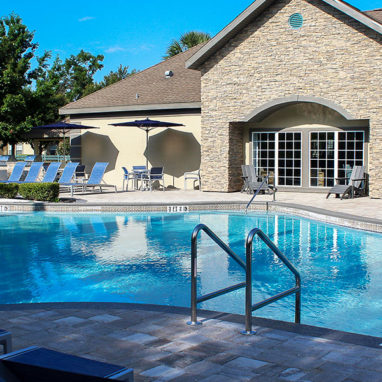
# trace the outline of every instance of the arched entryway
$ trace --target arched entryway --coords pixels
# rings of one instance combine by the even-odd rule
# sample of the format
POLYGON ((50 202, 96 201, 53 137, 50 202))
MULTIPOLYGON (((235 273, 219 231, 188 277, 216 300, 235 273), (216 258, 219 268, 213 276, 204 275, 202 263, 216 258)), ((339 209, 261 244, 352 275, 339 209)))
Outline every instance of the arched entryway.
POLYGON ((348 177, 353 167, 357 165, 368 165, 369 120, 355 120, 348 112, 338 105, 322 98, 312 97, 293 96, 287 98, 275 100, 260 107, 248 116, 245 122, 239 123, 244 130, 244 140, 245 162, 254 165, 259 177, 269 174, 271 180, 279 189, 294 190, 325 191, 334 185, 337 178, 348 177))

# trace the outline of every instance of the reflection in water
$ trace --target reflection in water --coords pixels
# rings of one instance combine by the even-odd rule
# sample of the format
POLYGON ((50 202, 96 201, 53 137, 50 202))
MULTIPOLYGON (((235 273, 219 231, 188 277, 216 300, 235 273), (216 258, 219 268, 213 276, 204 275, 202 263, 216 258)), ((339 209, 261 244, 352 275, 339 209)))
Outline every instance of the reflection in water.
MULTIPOLYGON (((38 213, 0 216, 0 253, 2 266, 0 270, 0 303, 66 301, 108 301, 152 303, 189 306, 190 294, 190 235, 195 226, 200 223, 206 224, 226 242, 244 260, 246 235, 255 227, 262 229, 278 246, 302 274, 302 323, 313 324, 382 336, 382 321, 380 317, 382 266, 378 253, 382 247, 381 235, 332 226, 291 216, 270 214, 251 214, 203 212, 192 214, 60 214, 38 213)), ((198 294, 204 294, 246 280, 243 270, 203 233, 198 242, 198 294)), ((262 242, 254 241, 253 300, 258 301, 292 286, 295 279, 262 242)), ((244 289, 202 304, 204 308, 240 313, 244 312, 244 289)), ((258 311, 257 315, 286 320, 293 320, 293 296, 258 311)))

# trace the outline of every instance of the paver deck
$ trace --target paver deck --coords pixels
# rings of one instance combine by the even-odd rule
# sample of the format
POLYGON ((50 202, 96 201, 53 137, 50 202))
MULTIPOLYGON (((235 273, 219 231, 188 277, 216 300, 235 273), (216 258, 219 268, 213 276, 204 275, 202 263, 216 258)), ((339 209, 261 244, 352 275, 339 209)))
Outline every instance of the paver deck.
MULTIPOLYGON (((239 202, 248 203, 252 196, 245 193, 225 193, 190 191, 155 191, 151 192, 147 191, 133 191, 131 192, 125 192, 111 193, 113 192, 77 194, 75 196, 78 203, 121 203, 142 204, 155 203, 159 204, 164 203, 210 203, 233 202, 239 202)), ((326 194, 316 193, 278 192, 276 195, 276 201, 304 206, 319 208, 330 211, 381 220, 382 224, 382 199, 373 199, 366 197, 340 200, 332 196, 326 200, 326 194)), ((258 195, 255 201, 264 202, 272 202, 272 196, 268 195, 258 195)), ((68 194, 61 194, 64 196, 68 194)))
POLYGON ((132 305, 116 306, 104 304, 92 307, 88 305, 72 307, 57 304, 14 307, 0 306, 1 326, 13 333, 15 349, 36 345, 48 347, 52 349, 134 368, 135 381, 201 381, 206 382, 251 381, 351 382, 358 381, 366 382, 382 381, 382 349, 329 339, 330 335, 316 337, 283 330, 257 326, 257 334, 253 336, 244 336, 239 333, 244 324, 229 321, 221 315, 205 318, 202 326, 192 327, 185 324, 189 317, 184 310, 170 312, 163 309, 132 305))

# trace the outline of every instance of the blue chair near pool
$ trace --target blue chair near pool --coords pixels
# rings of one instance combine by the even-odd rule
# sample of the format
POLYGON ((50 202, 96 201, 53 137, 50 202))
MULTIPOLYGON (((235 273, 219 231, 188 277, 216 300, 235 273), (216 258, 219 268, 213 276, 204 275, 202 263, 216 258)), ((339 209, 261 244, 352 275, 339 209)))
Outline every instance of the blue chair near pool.
POLYGON ((0 165, 1 167, 5 167, 6 166, 8 161, 9 161, 10 157, 9 155, 0 155, 0 165))
POLYGON ((17 162, 15 164, 11 174, 8 179, 9 180, 1 180, 0 183, 12 183, 19 182, 24 170, 25 166, 26 166, 26 162, 17 162))
POLYGON ((71 196, 73 196, 75 189, 81 189, 83 192, 87 190, 87 188, 93 188, 93 191, 97 187, 99 187, 102 193, 102 188, 107 187, 113 187, 117 193, 117 189, 115 185, 111 185, 102 183, 102 180, 107 167, 110 164, 107 162, 97 162, 94 166, 87 182, 81 183, 60 183, 62 186, 70 188, 71 196))
POLYGON ((113 380, 134 382, 133 370, 120 366, 116 365, 67 354, 40 347, 32 346, 6 355, 0 356, 0 381, 11 382, 36 381, 75 382, 96 382, 113 380))
POLYGON ((68 163, 67 163, 58 181, 59 184, 63 185, 71 182, 77 168, 79 164, 78 162, 70 162, 68 163))
POLYGON ((37 179, 40 173, 41 169, 43 165, 43 162, 32 162, 29 170, 27 176, 26 176, 24 181, 15 181, 15 183, 31 183, 36 182, 37 179))
POLYGON ((45 174, 41 182, 42 183, 47 183, 54 182, 57 176, 58 171, 61 165, 61 162, 52 162, 46 170, 45 174))

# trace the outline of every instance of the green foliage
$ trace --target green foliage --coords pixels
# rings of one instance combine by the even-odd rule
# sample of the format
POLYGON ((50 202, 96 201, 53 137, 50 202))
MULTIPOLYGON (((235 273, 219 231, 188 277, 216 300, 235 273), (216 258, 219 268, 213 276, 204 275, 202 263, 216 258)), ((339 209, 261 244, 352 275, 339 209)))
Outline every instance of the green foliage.
POLYGON ((65 140, 59 142, 57 149, 57 153, 60 155, 69 155, 70 153, 70 142, 69 138, 65 138, 65 140))
POLYGON ((10 183, 0 183, 0 197, 3 198, 7 198, 11 199, 15 198, 18 193, 18 184, 10 183))
POLYGON ((36 72, 31 70, 31 63, 38 45, 33 42, 34 33, 29 31, 26 26, 22 24, 21 18, 14 14, 0 19, 0 139, 3 144, 14 144, 19 141, 23 141, 24 134, 30 130, 27 121, 29 113, 28 102, 30 98, 30 90, 28 87, 36 76, 36 72))
POLYGON ((97 71, 103 68, 102 62, 104 57, 103 55, 99 55, 95 56, 88 52, 82 50, 76 56, 72 55, 67 59, 65 61, 63 65, 63 86, 66 91, 66 96, 69 101, 74 101, 82 97, 83 95, 88 94, 89 90, 93 89, 94 84, 93 77, 97 71))
POLYGON ((59 195, 59 183, 26 183, 24 184, 19 184, 18 191, 21 196, 29 200, 42 201, 57 202, 59 195))
POLYGON ((182 35, 179 40, 173 40, 167 49, 166 54, 167 55, 162 58, 167 59, 187 50, 199 44, 207 41, 211 39, 211 36, 207 33, 194 31, 190 31, 182 35))

